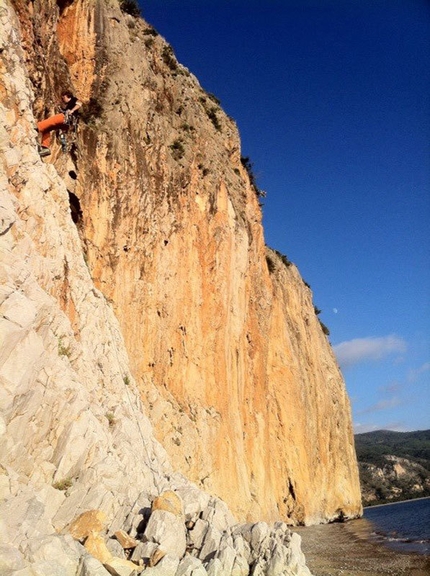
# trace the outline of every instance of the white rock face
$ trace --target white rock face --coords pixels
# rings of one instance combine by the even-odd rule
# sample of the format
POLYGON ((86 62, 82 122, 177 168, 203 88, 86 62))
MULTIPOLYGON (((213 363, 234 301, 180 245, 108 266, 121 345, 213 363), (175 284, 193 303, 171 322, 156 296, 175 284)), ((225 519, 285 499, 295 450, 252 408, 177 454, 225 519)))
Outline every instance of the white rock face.
MULTIPOLYGON (((180 485, 186 481, 173 473, 162 448, 154 439, 129 370, 127 356, 117 322, 110 306, 94 287, 83 258, 80 240, 71 216, 67 189, 53 166, 42 162, 37 153, 35 121, 31 113, 33 95, 26 77, 16 17, 8 4, 2 3, 0 10, 1 64, 4 90, 0 107, 1 176, 0 205, 0 447, 2 465, 0 469, 0 516, 5 523, 6 544, 18 545, 31 562, 42 564, 41 547, 28 548, 33 541, 60 531, 81 512, 91 509, 102 509, 111 520, 118 518, 121 525, 142 490, 155 495, 170 485, 166 473, 180 485)), ((17 567, 21 553, 5 552, 4 561, 17 567)))

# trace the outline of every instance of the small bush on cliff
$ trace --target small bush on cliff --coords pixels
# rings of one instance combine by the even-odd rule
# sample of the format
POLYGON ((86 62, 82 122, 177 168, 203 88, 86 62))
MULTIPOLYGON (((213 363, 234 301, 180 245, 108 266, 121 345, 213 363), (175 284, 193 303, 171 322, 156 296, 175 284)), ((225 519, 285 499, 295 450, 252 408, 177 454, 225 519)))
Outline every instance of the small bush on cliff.
POLYGON ((146 29, 145 27, 144 34, 146 36, 157 36, 159 35, 157 31, 153 26, 149 25, 146 29))
POLYGON ((134 17, 140 17, 141 14, 140 9, 136 0, 120 0, 120 7, 121 11, 126 13, 134 17))
POLYGON ((218 117, 217 113, 219 109, 218 107, 211 106, 206 97, 207 96, 211 101, 219 106, 220 102, 217 97, 210 93, 206 93, 205 92, 206 96, 201 96, 200 96, 199 100, 203 107, 208 117, 211 121, 214 127, 217 131, 221 131, 222 126, 218 117))
POLYGON ((55 482, 52 486, 56 489, 61 491, 65 491, 70 488, 73 484, 73 482, 71 478, 67 478, 55 482))
POLYGON ((276 254, 281 260, 286 267, 288 267, 292 265, 292 263, 285 254, 282 253, 277 250, 273 250, 276 254))
POLYGON ((173 158, 177 160, 181 159, 184 155, 185 154, 185 150, 182 139, 178 138, 168 147, 171 149, 173 158))
POLYGON ((207 95, 213 102, 219 106, 221 105, 221 101, 213 94, 208 92, 207 95))
POLYGON ((323 332, 326 336, 328 336, 330 335, 330 331, 328 327, 319 319, 320 324, 323 332))
POLYGON ((93 125, 97 119, 101 118, 103 114, 103 107, 99 99, 95 98, 96 97, 91 97, 88 103, 84 104, 80 112, 80 118, 85 124, 89 125, 93 125))
POLYGON ((276 269, 276 265, 273 259, 268 255, 266 257, 266 262, 268 267, 269 273, 273 273, 276 269))
POLYGON ((172 47, 169 45, 165 45, 162 52, 162 58, 164 62, 172 71, 176 71, 178 70, 178 66, 172 47))
POLYGON ((194 126, 191 125, 186 122, 185 122, 181 124, 181 129, 185 131, 186 132, 190 133, 195 132, 195 130, 194 126))
POLYGON ((71 351, 70 346, 65 345, 61 336, 58 340, 58 355, 60 356, 64 356, 68 358, 70 358, 71 354, 71 351))
POLYGON ((145 39, 144 43, 146 47, 146 48, 151 49, 154 43, 154 38, 152 37, 150 37, 145 39))
POLYGON ((255 174, 253 170, 253 163, 251 162, 249 157, 241 157, 241 161, 242 165, 247 171, 251 186, 253 187, 256 194, 258 198, 262 197, 266 197, 266 192, 262 190, 258 187, 255 174))
POLYGON ((144 31, 143 33, 145 37, 144 43, 147 48, 149 49, 153 46, 155 38, 159 35, 156 29, 151 26, 148 26, 144 31))
MULTIPOLYGON (((326 336, 329 336, 330 335, 330 331, 326 325, 322 322, 320 318, 318 318, 319 322, 323 332, 326 336)), ((318 307, 314 305, 314 311, 317 317, 318 317, 322 310, 318 308, 318 307)))
MULTIPOLYGON (((274 249, 267 246, 268 249, 275 255, 280 259, 284 266, 288 268, 288 267, 292 265, 292 263, 285 254, 283 254, 277 250, 274 249)), ((273 273, 276 269, 276 265, 277 263, 275 258, 270 254, 269 254, 267 255, 266 256, 266 262, 268 267, 269 273, 273 273)))
POLYGON ((217 109, 214 107, 209 108, 211 109, 206 109, 206 112, 213 125, 217 131, 221 131, 221 124, 218 118, 217 113, 217 109))
POLYGON ((111 412, 109 412, 105 414, 105 415, 108 421, 109 425, 109 427, 113 427, 115 425, 116 421, 114 414, 111 412))

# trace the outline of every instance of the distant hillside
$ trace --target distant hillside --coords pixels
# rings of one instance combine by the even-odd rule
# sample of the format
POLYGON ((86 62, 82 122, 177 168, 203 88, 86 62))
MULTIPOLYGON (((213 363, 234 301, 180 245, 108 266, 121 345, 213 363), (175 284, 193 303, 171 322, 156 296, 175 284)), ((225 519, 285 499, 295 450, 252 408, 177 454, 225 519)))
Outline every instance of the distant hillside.
POLYGON ((371 505, 420 497, 430 496, 430 430, 410 432, 396 432, 384 430, 355 435, 355 443, 359 466, 363 505, 371 505))

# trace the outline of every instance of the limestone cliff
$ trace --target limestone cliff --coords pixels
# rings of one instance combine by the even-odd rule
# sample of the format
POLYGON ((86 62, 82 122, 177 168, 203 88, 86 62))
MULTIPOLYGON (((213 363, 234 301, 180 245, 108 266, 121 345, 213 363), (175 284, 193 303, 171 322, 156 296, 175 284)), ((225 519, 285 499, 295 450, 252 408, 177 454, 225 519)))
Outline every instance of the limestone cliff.
MULTIPOLYGON (((63 154, 56 142, 40 177, 34 182, 35 134, 21 146, 22 121, 7 136, 13 145, 7 153, 7 174, 19 218, 6 221, 2 232, 16 231, 10 249, 22 259, 22 271, 14 280, 14 299, 3 314, 17 334, 8 339, 6 382, 16 368, 23 378, 36 363, 41 370, 26 382, 25 393, 40 394, 40 418, 26 422, 24 414, 16 424, 16 435, 24 428, 28 433, 20 440, 34 456, 27 469, 43 461, 43 477, 79 476, 79 466, 94 458, 106 458, 106 478, 122 463, 135 474, 142 474, 142 461, 158 470, 151 478, 162 478, 167 464, 158 443, 151 441, 148 454, 132 450, 118 454, 91 444, 91 434, 112 435, 107 415, 115 419, 115 435, 128 425, 138 439, 147 425, 146 412, 173 466, 210 493, 223 498, 240 519, 288 520, 292 523, 312 523, 359 515, 362 510, 349 404, 340 370, 314 311, 311 293, 295 268, 265 246, 258 197, 241 159, 238 129, 187 69, 177 62, 169 45, 144 21, 122 12, 116 0, 14 0, 18 30, 13 33, 30 79, 35 117, 52 113, 62 89, 71 87, 85 103, 76 136, 69 138, 69 153, 63 154), (67 412, 67 397, 84 393, 73 386, 78 374, 86 383, 86 404, 95 407, 91 416, 67 412), (64 438, 83 453, 69 467, 66 453, 51 447, 64 438), (60 303, 63 314, 52 325, 46 309, 60 303), (45 394, 44 388, 61 379, 62 396, 45 394), (67 193, 77 227, 71 227, 67 193), (37 289, 24 283, 35 276, 37 289), (76 439, 89 439, 84 449, 76 439), (143 407, 134 393, 137 385, 143 407), (44 295, 32 299, 41 287, 44 295)), ((34 120, 20 92, 5 114, 24 117, 26 131, 34 120)), ((11 405, 17 406, 25 395, 15 391, 11 405)))

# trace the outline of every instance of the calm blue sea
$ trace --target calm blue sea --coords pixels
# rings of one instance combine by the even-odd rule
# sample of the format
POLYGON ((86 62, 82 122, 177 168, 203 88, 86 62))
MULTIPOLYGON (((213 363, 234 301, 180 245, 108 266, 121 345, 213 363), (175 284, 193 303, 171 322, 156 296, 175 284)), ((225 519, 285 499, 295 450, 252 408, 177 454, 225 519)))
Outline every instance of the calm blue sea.
POLYGON ((372 533, 371 537, 397 550, 407 552, 415 552, 427 555, 430 555, 430 498, 421 499, 367 508, 365 508, 363 517, 372 524, 372 533))

